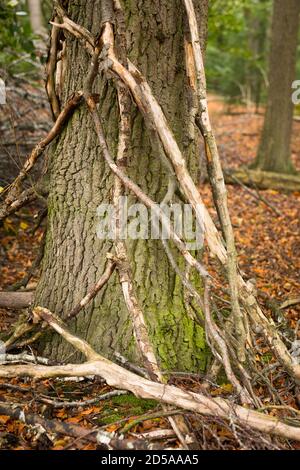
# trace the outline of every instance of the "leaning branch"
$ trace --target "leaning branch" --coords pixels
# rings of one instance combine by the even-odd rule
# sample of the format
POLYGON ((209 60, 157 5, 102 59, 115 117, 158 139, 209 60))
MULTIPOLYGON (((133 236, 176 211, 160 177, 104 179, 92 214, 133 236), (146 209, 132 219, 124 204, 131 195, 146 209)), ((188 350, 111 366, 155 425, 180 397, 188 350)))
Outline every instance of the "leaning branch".
POLYGON ((66 317, 66 321, 70 320, 78 315, 78 313, 94 299, 97 294, 102 288, 109 280, 115 270, 116 264, 115 260, 109 259, 105 270, 100 278, 90 291, 87 294, 72 310, 66 317))
MULTIPOLYGON (((145 79, 135 66, 128 61, 129 69, 125 68, 117 59, 114 49, 114 34, 113 25, 107 21, 103 27, 102 39, 107 51, 107 65, 123 82, 129 89, 139 109, 145 118, 146 122, 151 124, 157 132, 166 153, 174 169, 179 185, 188 201, 193 205, 199 224, 204 225, 206 239, 212 256, 216 256, 223 266, 231 266, 231 281, 233 285, 234 271, 231 264, 235 254, 231 255, 231 261, 228 265, 228 254, 223 244, 219 234, 186 167, 186 163, 162 110, 145 79)), ((244 308, 247 312, 253 328, 257 328, 257 323, 261 323, 261 330, 264 337, 288 373, 296 380, 300 380, 300 365, 294 363, 286 347, 275 328, 271 325, 261 310, 253 293, 247 286, 240 274, 236 274, 236 282, 238 289, 238 296, 244 308)), ((124 178, 114 161, 108 162, 111 168, 124 182, 124 178)), ((140 189, 130 181, 126 181, 126 185, 131 188, 136 195, 140 195, 140 189)), ((232 285, 233 295, 235 297, 236 286, 232 285)), ((143 202, 149 207, 146 201, 143 195, 143 202)), ((205 118, 209 118, 208 113, 205 118)), ((96 107, 94 103, 94 112, 96 107)))
MULTIPOLYGON (((129 260, 125 241, 121 237, 121 228, 120 199, 124 192, 124 187, 118 176, 115 176, 113 192, 113 201, 115 208, 115 228, 115 247, 117 259, 117 264, 119 276, 125 302, 132 321, 135 338, 145 366, 150 378, 155 381, 161 382, 165 382, 165 378, 161 373, 149 335, 144 315, 135 292, 132 272, 129 260)), ((117 157, 117 163, 125 170, 130 145, 131 125, 130 111, 131 101, 129 93, 124 84, 119 82, 118 85, 118 100, 120 115, 119 138, 117 157)), ((188 449, 187 442, 189 441, 194 443, 195 439, 191 438, 183 417, 180 416, 176 417, 169 417, 170 423, 183 446, 188 449)), ((86 101, 89 102, 93 97, 92 88, 99 66, 98 60, 99 54, 99 49, 95 49, 90 69, 85 82, 84 92, 86 101)), ((112 2, 109 0, 102 3, 102 17, 110 17, 112 10, 112 2)), ((122 50, 126 53, 126 44, 122 44, 122 50)))
POLYGON ((94 121, 96 131, 101 151, 108 165, 113 173, 121 180, 123 184, 137 196, 147 207, 151 209, 157 218, 161 220, 162 224, 189 265, 197 270, 202 277, 209 277, 208 273, 198 260, 196 260, 186 248, 185 244, 173 230, 170 226, 168 219, 165 214, 159 206, 141 190, 139 186, 133 182, 130 178, 125 175, 123 171, 115 162, 111 156, 105 137, 103 128, 97 109, 96 103, 93 97, 90 97, 87 101, 87 103, 94 121))
POLYGON ((18 309, 16 310, 27 308, 32 304, 34 297, 34 292, 10 292, 0 291, 0 308, 18 309))
POLYGON ((238 344, 237 351, 238 358, 242 363, 246 358, 245 346, 246 348, 246 332, 245 323, 247 323, 247 316, 244 317, 241 311, 239 303, 237 258, 234 235, 227 203, 227 192, 215 137, 211 127, 208 109, 204 64, 200 44, 200 40, 196 16, 193 3, 193 0, 184 0, 191 36, 197 79, 197 85, 199 105, 199 117, 198 122, 200 130, 204 138, 208 170, 215 203, 226 243, 227 253, 226 266, 230 290, 232 310, 234 319, 234 324, 235 336, 238 344))

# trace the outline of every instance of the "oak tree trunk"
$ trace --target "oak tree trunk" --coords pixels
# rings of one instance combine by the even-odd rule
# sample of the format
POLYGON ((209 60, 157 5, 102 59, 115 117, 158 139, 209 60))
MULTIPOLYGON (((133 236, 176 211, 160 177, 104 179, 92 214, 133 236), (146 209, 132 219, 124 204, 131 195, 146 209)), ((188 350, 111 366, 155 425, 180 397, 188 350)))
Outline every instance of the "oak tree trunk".
MULTIPOLYGON (((35 302, 62 316, 66 315, 97 281, 104 269, 106 252, 112 248, 111 241, 101 241, 96 237, 97 207, 102 203, 112 203, 113 178, 100 153, 91 118, 84 104, 74 115, 69 124, 50 152, 49 160, 50 189, 47 239, 42 271, 35 302)), ((190 170, 197 178, 198 164, 197 142, 192 124, 193 95, 185 65, 184 38, 187 30, 183 0, 123 0, 125 14, 129 57, 141 70, 149 82, 170 123, 183 152, 186 156, 190 170)), ((154 240, 128 240, 129 255, 132 265, 136 290, 140 304, 144 311, 156 352, 162 366, 168 369, 197 370, 204 368, 207 355, 204 332, 188 315, 181 283, 168 262, 161 243, 154 240)), ((138 359, 131 323, 122 295, 117 274, 113 275, 108 284, 74 321, 72 328, 78 334, 87 339, 95 349, 108 357, 118 350, 131 359, 138 359)), ((168 181, 167 171, 151 147, 150 135, 140 114, 132 103, 132 116, 131 155, 127 170, 128 174, 157 202, 161 202, 166 194, 168 181)), ((77 39, 67 35, 62 102, 75 91, 81 89, 90 61, 89 56, 77 39)), ((100 93, 100 109, 108 142, 112 153, 116 152, 119 118, 114 81, 102 75, 95 83, 95 92, 100 93)), ((97 35, 101 24, 99 1, 78 0, 67 4, 68 15, 76 22, 83 25, 97 35)), ((42 345, 46 353, 59 360, 69 358, 73 351, 59 337, 47 337, 42 345)), ((196 1, 201 37, 205 44, 208 0, 196 1)))
POLYGON ((292 173, 294 170, 291 159, 291 151, 290 147, 292 131, 293 117, 292 88, 292 84, 295 78, 296 58, 298 39, 299 20, 300 4, 300 0, 274 0, 269 72, 269 88, 267 108, 262 135, 257 157, 254 167, 262 170, 283 173, 292 173))

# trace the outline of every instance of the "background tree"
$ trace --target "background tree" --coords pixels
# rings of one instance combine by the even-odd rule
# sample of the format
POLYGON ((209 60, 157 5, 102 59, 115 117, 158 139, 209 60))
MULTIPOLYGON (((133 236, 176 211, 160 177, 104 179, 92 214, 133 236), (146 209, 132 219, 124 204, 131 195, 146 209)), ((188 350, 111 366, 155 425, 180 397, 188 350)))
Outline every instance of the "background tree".
POLYGON ((281 173, 292 173, 295 171, 291 160, 291 151, 290 147, 292 130, 293 116, 293 110, 294 106, 291 99, 292 91, 292 83, 295 78, 299 22, 300 4, 299 0, 287 0, 283 2, 280 0, 274 0, 271 46, 269 64, 269 87, 267 108, 261 140, 257 156, 254 167, 262 170, 281 173))
MULTIPOLYGON (((113 179, 101 156, 90 116, 84 106, 74 113, 74 117, 50 152, 48 169, 49 175, 48 227, 42 273, 36 296, 36 304, 45 306, 59 314, 70 311, 95 283, 102 272, 106 261, 105 256, 111 246, 111 242, 98 240, 96 233, 97 219, 96 212, 99 204, 111 202, 113 179)), ((182 0, 167 1, 149 0, 142 2, 134 1, 124 2, 128 56, 144 73, 165 113, 193 174, 197 176, 197 147, 192 120, 194 94, 185 65, 184 35, 186 34, 185 11, 182 0)), ((134 240, 127 243, 138 299, 145 314, 156 351, 164 367, 197 370, 205 366, 206 350, 203 330, 189 317, 184 291, 178 278, 174 273, 159 241, 134 240)), ((127 357, 135 356, 135 342, 127 310, 122 298, 118 280, 116 278, 77 319, 73 327, 97 349, 109 356, 116 350, 125 353, 127 357)), ((168 171, 157 157, 157 152, 153 152, 150 142, 151 137, 141 117, 133 105, 130 111, 132 122, 131 149, 127 172, 156 202, 161 202, 166 195, 169 177, 168 171)), ((91 59, 78 40, 66 34, 65 41, 63 64, 64 75, 59 98, 63 105, 72 93, 82 88, 91 59)), ((107 80, 104 76, 96 82, 95 91, 100 94, 101 112, 110 149, 115 153, 118 139, 118 112, 115 87, 112 80, 107 80)), ((83 25, 97 35, 101 24, 99 2, 88 2, 80 0, 76 3, 67 2, 68 15, 76 22, 83 25)), ((46 353, 61 359, 69 356, 70 348, 58 338, 49 343, 46 337, 46 353)), ((197 1, 202 44, 205 45, 208 1, 197 1)), ((186 35, 186 45, 189 39, 186 35)))
POLYGON ((28 6, 30 18, 31 27, 34 34, 38 36, 44 35, 46 33, 43 21, 43 17, 41 5, 41 1, 39 0, 28 0, 28 6))

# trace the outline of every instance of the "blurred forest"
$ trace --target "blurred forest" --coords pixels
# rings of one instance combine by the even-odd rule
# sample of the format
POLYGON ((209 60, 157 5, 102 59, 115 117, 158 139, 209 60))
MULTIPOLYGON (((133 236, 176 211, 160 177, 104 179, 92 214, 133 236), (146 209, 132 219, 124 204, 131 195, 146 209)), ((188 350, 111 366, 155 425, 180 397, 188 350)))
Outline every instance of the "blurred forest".
MULTIPOLYGON (((207 78, 209 90, 221 95, 229 102, 238 102, 258 106, 266 101, 268 55, 270 43, 270 33, 272 10, 272 0, 211 0, 210 7, 206 61, 207 78)), ((19 78, 38 78, 37 73, 41 61, 45 61, 45 57, 37 58, 34 43, 38 38, 32 30, 27 0, 0 0, 0 68, 2 76, 13 76, 19 78)), ((51 15, 52 4, 51 0, 42 0, 41 3, 43 27, 49 29, 48 22, 51 15)), ((300 45, 298 49, 297 76, 300 77, 300 45)))

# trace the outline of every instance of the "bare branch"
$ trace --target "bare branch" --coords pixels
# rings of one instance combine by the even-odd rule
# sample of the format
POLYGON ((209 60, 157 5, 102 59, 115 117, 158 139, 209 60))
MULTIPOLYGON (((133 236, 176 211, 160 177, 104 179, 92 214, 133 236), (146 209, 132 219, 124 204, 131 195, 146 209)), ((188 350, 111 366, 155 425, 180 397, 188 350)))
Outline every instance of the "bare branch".
POLYGON ((56 81, 55 76, 58 58, 58 44, 59 40, 60 32, 58 27, 53 25, 51 32, 50 41, 50 45, 46 67, 46 90, 54 119, 55 120, 57 119, 60 113, 60 105, 59 100, 56 93, 55 84, 56 81))
POLYGON ((97 294, 108 281, 111 277, 114 271, 116 266, 116 262, 110 259, 108 262, 105 270, 101 277, 91 290, 88 293, 73 309, 66 317, 65 320, 67 321, 73 318, 78 315, 78 314, 90 301, 94 299, 97 294))
POLYGON ((53 433, 71 436, 75 438, 78 438, 97 443, 95 435, 98 430, 88 430, 80 426, 52 419, 50 420, 43 418, 38 415, 25 412, 19 406, 11 405, 4 403, 0 402, 0 412, 2 415, 9 416, 13 419, 17 420, 31 426, 39 426, 41 430, 53 433))
POLYGON ((234 235, 227 203, 227 193, 222 169, 215 137, 212 130, 209 117, 206 90, 206 81, 202 54, 196 16, 193 3, 193 0, 184 0, 190 29, 197 79, 197 85, 199 104, 199 118, 198 123, 205 142, 205 146, 208 168, 215 204, 219 217, 227 248, 227 255, 226 264, 230 289, 232 310, 235 324, 234 323, 235 334, 238 346, 237 351, 238 359, 243 363, 246 358, 245 348, 247 339, 245 323, 247 323, 247 316, 243 316, 239 303, 237 260, 234 235))

